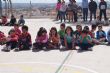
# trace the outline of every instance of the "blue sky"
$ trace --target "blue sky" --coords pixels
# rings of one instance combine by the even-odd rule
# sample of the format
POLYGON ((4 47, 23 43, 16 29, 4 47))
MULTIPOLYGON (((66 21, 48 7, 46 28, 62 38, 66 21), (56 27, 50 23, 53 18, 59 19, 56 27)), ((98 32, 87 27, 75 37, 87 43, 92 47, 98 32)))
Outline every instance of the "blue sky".
MULTIPOLYGON (((32 2, 33 4, 33 2, 38 3, 56 3, 58 1, 56 0, 31 0, 32 2)), ((29 0, 12 0, 13 3, 29 3, 31 1, 29 0)), ((81 2, 81 0, 76 0, 79 2, 81 2)), ((65 0, 67 2, 70 0, 65 0)))

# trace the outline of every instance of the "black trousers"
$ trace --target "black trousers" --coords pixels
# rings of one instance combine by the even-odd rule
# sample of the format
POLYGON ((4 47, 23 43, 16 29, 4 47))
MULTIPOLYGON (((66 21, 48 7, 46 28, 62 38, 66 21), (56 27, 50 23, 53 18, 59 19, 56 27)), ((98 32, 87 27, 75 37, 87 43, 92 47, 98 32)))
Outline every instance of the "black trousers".
POLYGON ((102 15, 104 15, 104 20, 106 20, 107 19, 106 14, 106 10, 100 10, 100 22, 102 19, 102 15))
POLYGON ((36 48, 33 49, 42 49, 44 47, 48 48, 46 47, 48 47, 48 43, 39 43, 37 42, 32 45, 36 48))
POLYGON ((67 43, 67 49, 72 49, 73 48, 72 45, 74 44, 70 43, 67 43))
POLYGON ((88 17, 88 8, 83 8, 83 21, 87 21, 88 17))
POLYGON ((66 17, 65 19, 66 13, 67 12, 61 12, 63 11, 60 12, 61 22, 64 20, 65 23, 66 17))
POLYGON ((96 11, 90 11, 90 21, 92 21, 92 14, 94 17, 95 20, 96 18, 96 11))
POLYGON ((16 41, 8 41, 10 42, 6 42, 6 46, 11 46, 11 49, 17 48, 18 46, 18 42, 16 41))
POLYGON ((77 22, 77 12, 73 11, 74 17, 74 22, 77 22))
POLYGON ((61 38, 60 36, 61 45, 64 46, 65 46, 64 43, 64 38, 61 38))
POLYGON ((61 16, 60 18, 60 11, 58 11, 56 19, 59 20, 60 20, 61 16))
POLYGON ((18 45, 19 46, 19 50, 30 50, 32 45, 33 44, 28 44, 30 43, 20 41, 18 45))

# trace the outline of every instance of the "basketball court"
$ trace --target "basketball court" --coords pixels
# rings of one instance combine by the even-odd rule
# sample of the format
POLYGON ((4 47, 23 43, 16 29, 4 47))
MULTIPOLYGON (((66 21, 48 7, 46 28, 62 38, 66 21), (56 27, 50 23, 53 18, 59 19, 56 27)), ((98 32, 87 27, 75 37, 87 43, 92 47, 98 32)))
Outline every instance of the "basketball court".
MULTIPOLYGON (((6 53, 8 52, 0 52, 0 73, 110 73, 110 57, 109 59, 110 51, 110 46, 100 45, 93 47, 93 51, 90 51, 79 53, 75 50, 64 51, 56 50, 43 51, 43 50, 38 52, 37 50, 36 52, 28 51, 15 52, 12 50, 13 51, 6 53)), ((55 21, 55 22, 51 19, 26 19, 26 25, 29 26, 29 32, 30 32, 32 36, 32 40, 34 43, 37 32, 38 31, 40 27, 45 27, 48 31, 54 26, 58 28, 56 29, 59 29, 60 23, 55 21)), ((5 27, 0 27, 0 31, 3 31, 7 36, 8 31, 13 27, 9 27, 3 26, 5 27)), ((75 31, 75 26, 72 24, 67 23, 66 26, 72 26, 75 31)), ((110 29, 110 27, 104 27, 104 30, 107 31, 110 29)), ((0 46, 0 51, 3 47, 4 46, 0 46)), ((82 23, 77 23, 80 24, 82 25, 82 23)))

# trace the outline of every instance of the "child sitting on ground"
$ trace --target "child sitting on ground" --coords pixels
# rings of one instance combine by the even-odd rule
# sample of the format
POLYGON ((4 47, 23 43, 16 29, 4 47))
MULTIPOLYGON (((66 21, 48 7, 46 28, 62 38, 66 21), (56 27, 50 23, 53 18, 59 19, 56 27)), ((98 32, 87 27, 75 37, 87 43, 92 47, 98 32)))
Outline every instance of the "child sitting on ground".
POLYGON ((76 31, 74 32, 75 38, 75 46, 78 46, 79 40, 79 38, 82 32, 82 26, 81 25, 77 25, 76 27, 76 31))
POLYGON ((60 38, 61 46, 64 47, 64 42, 65 30, 65 24, 64 23, 60 25, 60 29, 58 33, 59 33, 60 38))
POLYGON ((2 51, 9 52, 9 51, 17 48, 18 42, 18 36, 16 34, 14 29, 12 29, 9 31, 9 35, 6 40, 6 42, 7 40, 6 45, 2 51))
POLYGON ((92 47, 91 49, 92 46, 93 48, 92 39, 90 35, 88 35, 88 31, 84 30, 83 29, 81 36, 80 37, 80 41, 79 46, 81 51, 85 50, 89 50, 92 51, 92 47))
POLYGON ((0 45, 4 45, 6 42, 6 37, 3 32, 0 31, 0 45))
POLYGON ((38 32, 36 37, 35 42, 33 45, 33 50, 37 49, 41 49, 39 50, 43 49, 45 50, 46 48, 47 50, 48 42, 48 37, 46 29, 41 27, 38 32))
POLYGON ((14 26, 15 25, 17 21, 14 15, 12 15, 10 21, 9 25, 12 26, 14 26))
POLYGON ((95 38, 95 33, 97 26, 95 25, 91 25, 91 29, 90 34, 91 32, 91 38, 95 38))
POLYGON ((93 43, 97 45, 101 43, 95 38, 95 31, 97 26, 96 25, 92 25, 91 28, 91 32, 90 30, 91 37, 93 41, 93 43))
POLYGON ((107 41, 106 38, 106 34, 101 25, 99 25, 98 28, 98 30, 96 34, 97 40, 100 42, 106 42, 107 41))
POLYGON ((74 37, 72 28, 68 26, 65 31, 65 36, 64 41, 66 49, 72 49, 70 50, 75 49, 74 42, 74 37))
POLYGON ((16 24, 15 23, 14 28, 16 35, 18 35, 19 38, 21 34, 21 29, 20 31, 19 26, 20 25, 16 24))
POLYGON ((93 37, 88 26, 85 26, 83 30, 85 30, 89 33, 87 34, 91 36, 92 37, 93 37))
POLYGON ((24 17, 25 16, 21 15, 19 20, 18 23, 19 25, 23 26, 25 23, 24 17))
POLYGON ((49 44, 48 48, 55 49, 59 49, 60 47, 60 38, 58 34, 57 29, 54 27, 52 27, 49 34, 49 42, 48 46, 49 44))
POLYGON ((6 16, 2 16, 1 20, 0 25, 5 26, 7 25, 8 21, 6 16))
POLYGON ((26 50, 30 50, 32 45, 31 36, 29 32, 28 31, 28 26, 22 26, 22 34, 20 36, 18 41, 19 51, 26 50))

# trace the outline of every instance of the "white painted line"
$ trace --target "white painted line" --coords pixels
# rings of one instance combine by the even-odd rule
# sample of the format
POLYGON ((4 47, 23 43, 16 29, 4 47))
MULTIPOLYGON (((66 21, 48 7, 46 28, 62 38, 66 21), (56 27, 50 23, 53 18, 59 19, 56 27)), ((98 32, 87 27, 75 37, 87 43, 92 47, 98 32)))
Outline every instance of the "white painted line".
MULTIPOLYGON (((37 64, 50 65, 55 65, 59 66, 61 64, 59 63, 53 63, 41 62, 16 62, 12 63, 0 63, 2 65, 17 64, 37 64)), ((79 66, 74 65, 64 64, 64 66, 69 67, 75 68, 88 71, 88 72, 95 73, 100 73, 98 72, 97 72, 91 69, 85 67, 79 66)))

